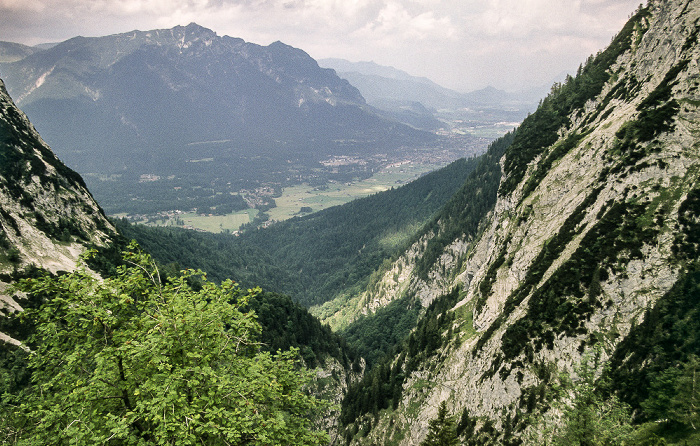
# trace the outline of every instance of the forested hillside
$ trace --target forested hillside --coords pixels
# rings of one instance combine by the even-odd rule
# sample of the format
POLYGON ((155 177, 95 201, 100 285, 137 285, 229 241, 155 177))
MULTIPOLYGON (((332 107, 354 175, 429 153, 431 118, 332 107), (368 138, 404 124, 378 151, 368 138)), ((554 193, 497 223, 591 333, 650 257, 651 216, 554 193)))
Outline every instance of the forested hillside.
MULTIPOLYGON (((513 134, 507 134, 490 145, 488 151, 477 159, 474 167, 463 184, 451 198, 413 238, 411 245, 420 245, 419 254, 411 253, 416 262, 408 268, 401 268, 399 275, 427 278, 429 271, 450 243, 459 237, 474 238, 478 235, 481 222, 496 204, 496 194, 501 178, 501 167, 499 161, 513 140, 513 134), (423 243, 426 234, 436 234, 423 243)), ((337 324, 346 338, 372 366, 386 355, 398 347, 415 328, 424 306, 417 289, 406 289, 397 300, 390 301, 387 305, 368 310, 366 295, 380 300, 392 296, 393 287, 384 283, 387 275, 396 276, 397 272, 390 268, 390 263, 385 262, 371 277, 368 285, 359 298, 343 304, 330 303, 318 313, 328 318, 339 318, 345 321, 337 324), (337 313, 329 315, 323 311, 329 308, 338 308, 337 313)), ((393 284, 400 281, 390 277, 393 284)))
MULTIPOLYGON (((366 331, 381 332, 381 327, 403 320, 389 315, 416 314, 417 326, 360 383, 350 389, 341 414, 347 444, 416 445, 440 433, 462 444, 696 444, 700 393, 694 383, 700 351, 697 341, 697 204, 700 83, 697 72, 700 1, 653 1, 638 10, 608 47, 583 63, 575 76, 556 86, 504 145, 504 156, 491 164, 494 178, 451 202, 392 265, 387 265, 354 306, 371 315, 359 320, 366 331), (474 220, 465 211, 482 206, 474 220)), ((355 337, 364 329, 351 327, 347 334, 355 337)))
POLYGON ((57 158, 9 97, 0 80, 0 347, 0 441, 4 444, 95 444, 116 438, 122 444, 169 444, 174 440, 285 442, 294 437, 295 444, 327 444, 337 430, 331 403, 340 401, 346 387, 363 372, 363 360, 339 337, 288 296, 252 289, 245 291, 225 277, 217 285, 207 280, 205 273, 159 264, 118 234, 85 187, 82 178, 57 158), (169 408, 170 419, 163 418, 162 406, 169 408))
POLYGON ((246 286, 258 285, 267 290, 288 294, 306 307, 321 304, 342 294, 357 293, 367 285, 370 275, 386 261, 401 252, 420 229, 461 186, 478 163, 478 159, 462 159, 403 186, 310 215, 278 223, 268 228, 252 231, 235 238, 225 234, 206 234, 168 228, 152 228, 131 225, 122 221, 115 222, 127 238, 136 240, 163 264, 176 263, 183 267, 194 267, 204 269, 214 281, 233 277, 246 286))
POLYGON ((0 321, 2 330, 29 347, 0 349, 0 442, 145 444, 182 442, 215 444, 480 445, 680 445, 700 443, 700 337, 700 74, 700 0, 651 0, 639 8, 605 50, 588 58, 575 75, 558 84, 519 128, 492 143, 484 156, 456 162, 405 186, 237 237, 115 223, 125 238, 117 238, 92 201, 78 176, 62 167, 7 98, 1 111, 9 135, 0 155, 14 164, 0 176, 21 181, 23 186, 1 184, 3 243, 12 249, 0 263, 23 293, 25 312, 0 321), (90 241, 98 246, 88 269, 53 274, 31 265, 45 245, 15 244, 26 234, 48 241, 45 248, 77 255, 90 241), (56 204, 49 198, 70 188, 79 191, 56 204), (79 217, 39 212, 47 206, 79 217), (126 240, 136 238, 153 258, 126 240), (330 324, 319 323, 304 306, 330 324), (90 230, 72 228, 77 220, 90 230))

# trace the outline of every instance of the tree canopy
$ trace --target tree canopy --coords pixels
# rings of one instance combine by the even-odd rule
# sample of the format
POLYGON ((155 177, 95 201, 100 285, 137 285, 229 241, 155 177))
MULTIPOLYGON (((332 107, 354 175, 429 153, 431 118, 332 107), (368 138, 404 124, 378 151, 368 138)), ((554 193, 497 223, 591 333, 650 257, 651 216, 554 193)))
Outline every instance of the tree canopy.
POLYGON ((447 411, 446 402, 443 400, 439 408, 437 417, 429 422, 429 429, 428 434, 424 441, 421 444, 421 446, 456 446, 459 444, 459 440, 456 429, 456 425, 453 418, 447 415, 447 411))
POLYGON ((327 434, 314 431, 312 416, 323 404, 304 390, 309 375, 300 369, 297 351, 271 353, 261 351, 257 338, 260 328, 254 313, 242 311, 257 290, 242 291, 230 279, 218 286, 208 281, 201 271, 183 271, 180 276, 162 280, 152 259, 132 246, 125 256, 128 265, 120 267, 116 277, 100 280, 84 269, 56 277, 48 276, 20 281, 18 290, 43 296, 45 301, 38 309, 25 311, 22 316, 31 320, 37 329, 29 344, 32 385, 12 402, 12 415, 4 419, 4 440, 24 444, 215 445, 260 444, 303 445, 328 444, 327 434))

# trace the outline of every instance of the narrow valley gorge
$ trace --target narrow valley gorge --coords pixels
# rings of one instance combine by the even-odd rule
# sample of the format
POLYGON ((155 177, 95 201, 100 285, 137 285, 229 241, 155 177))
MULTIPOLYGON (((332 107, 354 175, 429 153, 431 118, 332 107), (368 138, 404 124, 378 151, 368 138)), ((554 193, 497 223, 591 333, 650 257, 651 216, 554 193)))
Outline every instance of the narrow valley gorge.
MULTIPOLYGON (((491 143, 484 154, 459 160, 404 185, 341 205, 236 234, 206 234, 179 228, 147 227, 107 217, 79 175, 61 162, 14 103, 0 79, 0 359, 0 444, 42 444, 56 428, 55 444, 322 444, 354 446, 507 445, 671 445, 698 444, 700 388, 695 382, 700 351, 700 0, 651 0, 637 9, 607 48, 583 61, 576 74, 555 85, 518 127, 491 143)), ((136 32, 91 41, 93 45, 130 41, 141 68, 148 67, 148 57, 135 50, 137 43, 160 55, 160 73, 174 73, 164 60, 172 56, 198 74, 203 69, 184 54, 228 68, 244 59, 249 82, 274 85, 273 102, 255 107, 280 113, 276 132, 284 132, 286 107, 304 124, 299 146, 315 140, 315 118, 326 112, 333 117, 324 135, 342 152, 346 139, 370 137, 345 122, 349 115, 383 137, 432 142, 434 136, 375 114, 355 87, 315 63, 306 53, 278 42, 266 48, 225 37, 194 24, 174 29, 197 44, 174 53, 160 50, 178 34, 136 32), (280 92, 284 83, 291 84, 295 106, 280 92), (291 69, 296 59, 306 68, 299 73, 291 69), (227 54, 223 65, 213 56, 227 54)), ((14 78, 43 55, 27 50, 8 65, 14 78)), ((256 130, 240 118, 235 127, 254 145, 256 130)), ((223 87, 210 69, 208 95, 223 87)), ((198 102, 182 88, 177 92, 187 105, 198 102)), ((100 147, 86 157, 94 163, 102 156, 100 147)), ((63 91, 59 78, 51 78, 52 91, 63 91)), ((43 108, 42 96, 27 105, 43 108)), ((23 100, 35 91, 24 84, 23 100)), ((68 41, 77 48, 87 40, 68 41)))

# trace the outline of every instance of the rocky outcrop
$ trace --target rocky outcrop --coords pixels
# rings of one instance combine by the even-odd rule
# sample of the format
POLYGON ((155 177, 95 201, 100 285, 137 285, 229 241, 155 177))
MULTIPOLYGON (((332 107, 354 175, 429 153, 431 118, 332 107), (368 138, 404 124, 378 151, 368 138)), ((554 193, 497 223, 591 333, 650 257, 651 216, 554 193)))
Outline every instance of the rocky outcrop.
MULTIPOLYGON (((116 231, 93 199, 80 177, 61 162, 41 138, 24 114, 15 106, 0 80, 0 194, 0 273, 6 281, 31 264, 52 272, 72 270, 87 246, 106 246, 115 235, 116 231)), ((6 284, 0 283, 0 312, 15 311, 22 308, 8 294, 6 284)))
MULTIPOLYGON (((700 1, 654 1, 635 15, 608 51, 590 60, 580 76, 556 87, 540 107, 542 116, 566 99, 573 103, 591 86, 584 82, 604 77, 601 87, 577 107, 571 107, 551 143, 509 150, 502 162, 504 174, 496 207, 483 222, 483 232, 474 240, 456 239, 433 267, 427 281, 413 281, 424 302, 448 288, 462 285, 465 297, 455 306, 473 318, 472 332, 458 332, 452 342, 405 381, 402 401, 396 411, 384 411, 368 437, 356 441, 357 445, 388 441, 403 445, 419 445, 442 400, 458 415, 465 409, 472 417, 492 422, 498 432, 513 431, 515 413, 526 411, 522 400, 529 390, 543 383, 542 369, 573 373, 583 354, 595 344, 601 345, 607 358, 652 305, 669 291, 685 267, 673 248, 678 239, 679 211, 700 178, 700 80, 698 35, 700 1)), ((536 112, 517 132, 527 132, 538 117, 536 112)))

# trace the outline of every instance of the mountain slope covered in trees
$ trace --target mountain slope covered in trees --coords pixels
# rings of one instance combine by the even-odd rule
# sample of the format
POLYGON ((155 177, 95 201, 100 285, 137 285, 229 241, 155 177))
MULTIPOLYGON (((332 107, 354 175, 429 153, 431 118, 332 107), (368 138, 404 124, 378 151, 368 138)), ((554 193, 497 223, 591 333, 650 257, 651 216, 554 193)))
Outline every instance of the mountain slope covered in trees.
POLYGON ((665 437, 667 442, 698 441, 692 426, 697 421, 698 392, 690 384, 697 367, 698 346, 695 333, 697 256, 696 235, 700 104, 698 72, 700 1, 652 1, 634 15, 606 50, 590 57, 575 76, 553 87, 552 92, 509 138, 496 175, 497 187, 472 189, 450 212, 447 208, 415 243, 372 284, 357 305, 368 315, 396 302, 419 302, 426 307, 415 331, 357 386, 350 389, 341 418, 349 444, 419 444, 427 434, 430 420, 446 418, 436 410, 444 402, 463 444, 587 444, 607 438, 634 444, 665 437), (465 212, 482 193, 488 195, 482 215, 475 221, 465 212))
POLYGON ((262 46, 218 34, 194 23, 169 29, 139 31, 94 38, 76 37, 13 62, 0 63, 8 90, 63 161, 84 176, 94 194, 109 213, 145 213, 179 209, 188 210, 203 199, 230 206, 240 204, 239 190, 253 190, 261 184, 318 179, 333 175, 332 169, 324 169, 320 162, 334 155, 361 157, 366 162, 375 155, 393 153, 404 146, 419 147, 436 142, 436 136, 379 116, 367 104, 357 89, 328 69, 323 69, 302 50, 278 42, 262 46))
POLYGON ((318 305, 343 295, 353 294, 364 288, 371 274, 388 259, 400 252, 415 234, 454 193, 477 165, 477 159, 462 159, 403 186, 313 214, 278 223, 267 228, 247 232, 236 238, 223 234, 205 234, 176 229, 142 227, 117 220, 117 225, 128 238, 135 239, 162 263, 176 263, 183 266, 200 268, 207 271, 211 278, 217 280, 234 277, 247 286, 257 285, 269 290, 288 294, 307 307, 318 305))

